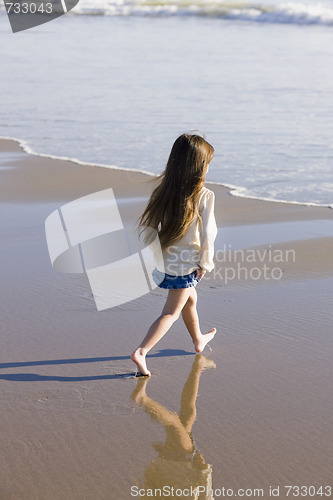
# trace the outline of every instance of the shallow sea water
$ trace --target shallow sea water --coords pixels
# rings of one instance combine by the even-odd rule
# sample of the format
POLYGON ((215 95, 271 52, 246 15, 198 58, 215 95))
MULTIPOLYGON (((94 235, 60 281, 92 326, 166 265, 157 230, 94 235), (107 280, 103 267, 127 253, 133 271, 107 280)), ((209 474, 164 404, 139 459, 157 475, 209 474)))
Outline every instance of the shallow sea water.
POLYGON ((205 131, 216 152, 207 180, 238 186, 241 194, 292 201, 331 204, 333 183, 332 155, 333 111, 333 31, 330 25, 256 22, 201 16, 115 16, 67 15, 41 27, 14 35, 10 33, 7 19, 2 11, 0 17, 2 74, 1 87, 4 98, 1 104, 0 135, 25 139, 31 149, 40 153, 75 158, 85 161, 159 173, 163 170, 173 141, 183 131, 198 129, 205 131))

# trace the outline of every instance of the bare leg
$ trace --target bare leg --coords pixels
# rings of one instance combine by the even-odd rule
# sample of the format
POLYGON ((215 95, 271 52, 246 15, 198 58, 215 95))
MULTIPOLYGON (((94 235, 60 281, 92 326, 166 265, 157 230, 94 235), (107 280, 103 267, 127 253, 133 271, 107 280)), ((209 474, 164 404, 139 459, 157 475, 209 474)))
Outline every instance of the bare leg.
POLYGON ((144 375, 150 376, 151 374, 146 365, 146 356, 149 351, 165 334, 170 328, 174 322, 178 319, 181 312, 189 297, 189 293, 190 288, 186 288, 184 289, 179 289, 169 290, 167 299, 161 315, 158 317, 150 327, 145 337, 137 349, 131 354, 131 358, 137 365, 141 373, 144 375))
POLYGON ((195 351, 199 353, 203 351, 208 342, 212 340, 216 333, 216 329, 214 328, 207 333, 203 335, 201 332, 199 324, 199 320, 196 307, 197 301, 197 293, 194 287, 189 288, 190 292, 188 299, 185 305, 182 310, 182 317, 190 335, 191 335, 195 347, 195 351))

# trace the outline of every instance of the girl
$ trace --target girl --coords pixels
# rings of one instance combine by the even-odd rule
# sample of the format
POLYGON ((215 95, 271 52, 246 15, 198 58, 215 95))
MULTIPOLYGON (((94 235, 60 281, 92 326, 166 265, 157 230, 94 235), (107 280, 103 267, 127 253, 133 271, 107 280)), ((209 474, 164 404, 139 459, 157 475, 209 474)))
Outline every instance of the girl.
POLYGON ((153 271, 154 282, 161 288, 168 289, 168 296, 161 314, 150 327, 145 337, 137 349, 131 354, 131 358, 136 364, 142 375, 151 376, 146 364, 146 355, 165 334, 182 313, 183 320, 193 341, 196 352, 201 353, 208 342, 213 339, 216 332, 215 328, 203 335, 200 330, 198 315, 196 310, 197 296, 195 287, 205 274, 213 269, 214 243, 217 233, 214 211, 215 196, 213 192, 204 187, 205 177, 214 154, 214 149, 205 139, 198 135, 183 134, 174 142, 165 171, 158 179, 159 183, 153 191, 145 210, 138 220, 139 227, 148 226, 154 228, 158 233, 163 255, 165 273, 157 269, 153 271))

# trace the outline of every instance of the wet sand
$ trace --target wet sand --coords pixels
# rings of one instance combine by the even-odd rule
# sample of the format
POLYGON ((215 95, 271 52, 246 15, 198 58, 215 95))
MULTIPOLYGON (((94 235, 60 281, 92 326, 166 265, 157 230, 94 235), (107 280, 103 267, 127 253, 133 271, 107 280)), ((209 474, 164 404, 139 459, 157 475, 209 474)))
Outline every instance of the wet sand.
POLYGON ((332 335, 333 236, 330 232, 333 210, 322 207, 311 207, 232 197, 224 186, 207 184, 216 193, 216 217, 222 236, 224 227, 311 221, 327 221, 327 235, 276 240, 252 247, 257 257, 256 266, 279 267, 282 274, 280 279, 267 279, 254 273, 247 280, 245 271, 226 282, 226 267, 237 269, 238 262, 250 273, 254 266, 239 253, 237 261, 216 263, 216 270, 198 285, 198 307, 202 330, 218 328, 211 350, 196 356, 181 318, 152 351, 147 362, 153 376, 148 380, 130 378, 135 368, 129 356, 163 306, 166 293, 159 289, 121 306, 97 312, 87 277, 82 274, 61 274, 52 269, 46 243, 44 225, 47 216, 63 204, 90 193, 113 187, 123 221, 135 221, 152 187, 149 175, 138 172, 90 166, 26 154, 15 141, 0 140, 1 200, 1 329, 0 392, 2 452, 0 483, 0 500, 34 500, 131 499, 141 486, 150 499, 149 488, 173 487, 180 489, 199 486, 213 487, 215 494, 199 498, 223 498, 222 489, 263 489, 265 499, 271 498, 268 488, 280 486, 280 498, 286 498, 286 485, 332 486, 333 344, 332 335), (271 263, 275 251, 294 250, 296 259, 271 263))

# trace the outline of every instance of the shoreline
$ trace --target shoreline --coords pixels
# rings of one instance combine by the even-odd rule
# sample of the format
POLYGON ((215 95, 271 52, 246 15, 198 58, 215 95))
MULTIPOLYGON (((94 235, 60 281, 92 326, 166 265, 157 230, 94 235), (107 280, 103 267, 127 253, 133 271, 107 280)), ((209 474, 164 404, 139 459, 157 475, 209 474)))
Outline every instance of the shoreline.
MULTIPOLYGON (((3 147, 8 148, 8 152, 23 152, 29 155, 39 157, 62 161, 69 162, 80 165, 85 166, 97 167, 128 172, 132 172, 149 176, 153 178, 157 177, 159 175, 145 170, 120 167, 114 165, 110 165, 87 162, 79 159, 78 158, 64 157, 41 153, 34 151, 26 140, 13 137, 0 136, 0 154, 3 147), (15 144, 5 145, 6 142, 15 144)), ((228 194, 235 197, 244 198, 248 200, 266 201, 272 203, 277 203, 291 205, 296 205, 311 207, 317 207, 333 209, 333 204, 322 204, 310 202, 286 201, 288 200, 264 198, 248 195, 241 194, 246 188, 243 187, 216 181, 208 181, 205 183, 214 186, 220 186, 230 191, 228 194)))
MULTIPOLYGON (((64 202, 101 190, 112 187, 117 199, 130 199, 138 198, 125 210, 132 216, 145 207, 146 201, 150 194, 153 183, 156 176, 150 173, 115 167, 107 167, 64 159, 58 159, 45 155, 36 155, 25 151, 22 144, 13 139, 0 139, 0 154, 6 152, 20 155, 10 159, 8 164, 11 168, 7 168, 2 171, 3 183, 8 187, 2 197, 2 202, 13 203, 20 201, 26 203, 32 203, 37 202, 44 203, 57 201, 64 202)), ((309 205, 294 203, 262 200, 257 198, 249 198, 231 195, 229 188, 222 184, 208 182, 204 184, 214 191, 216 196, 215 212, 218 226, 228 226, 277 222, 285 222, 302 220, 333 219, 333 213, 329 206, 309 205)))

